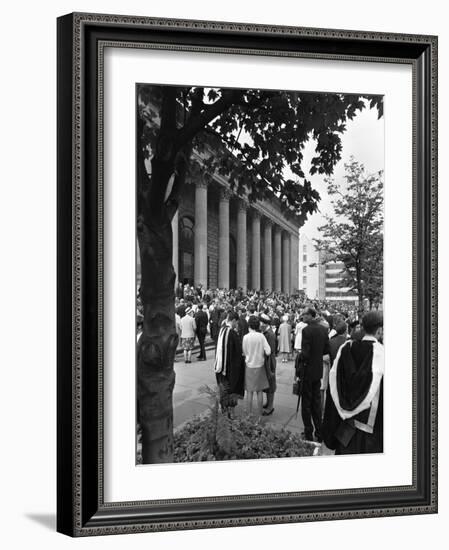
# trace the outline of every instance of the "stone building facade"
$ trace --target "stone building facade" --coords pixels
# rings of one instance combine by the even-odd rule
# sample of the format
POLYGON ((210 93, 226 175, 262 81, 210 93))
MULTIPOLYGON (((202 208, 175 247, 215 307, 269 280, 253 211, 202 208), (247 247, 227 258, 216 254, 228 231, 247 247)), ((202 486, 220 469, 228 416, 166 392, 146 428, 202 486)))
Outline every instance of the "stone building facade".
POLYGON ((299 289, 299 219, 293 214, 282 212, 279 201, 261 201, 251 204, 231 191, 225 178, 216 174, 207 185, 203 179, 190 182, 186 187, 176 215, 173 220, 173 262, 178 281, 197 285, 202 284, 204 288, 233 288, 273 290, 291 294, 299 289))

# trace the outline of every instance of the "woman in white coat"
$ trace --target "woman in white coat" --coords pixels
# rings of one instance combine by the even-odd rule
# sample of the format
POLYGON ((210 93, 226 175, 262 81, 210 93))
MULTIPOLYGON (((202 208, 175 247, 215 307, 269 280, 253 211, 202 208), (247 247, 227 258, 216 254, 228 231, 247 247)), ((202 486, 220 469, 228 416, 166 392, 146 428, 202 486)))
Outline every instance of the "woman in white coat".
POLYGON ((196 323, 193 317, 193 313, 194 313, 192 308, 188 308, 186 311, 186 315, 182 318, 180 323, 181 327, 181 345, 184 351, 184 359, 185 363, 191 363, 191 351, 193 347, 194 342, 196 333, 196 323))
POLYGON ((283 363, 287 362, 287 358, 290 353, 291 335, 291 327, 288 321, 288 316, 282 316, 282 322, 279 328, 279 351, 281 354, 283 363))
POLYGON ((294 347, 296 354, 300 353, 302 348, 302 330, 308 325, 302 320, 302 316, 301 315, 297 321, 295 329, 295 336, 294 347))

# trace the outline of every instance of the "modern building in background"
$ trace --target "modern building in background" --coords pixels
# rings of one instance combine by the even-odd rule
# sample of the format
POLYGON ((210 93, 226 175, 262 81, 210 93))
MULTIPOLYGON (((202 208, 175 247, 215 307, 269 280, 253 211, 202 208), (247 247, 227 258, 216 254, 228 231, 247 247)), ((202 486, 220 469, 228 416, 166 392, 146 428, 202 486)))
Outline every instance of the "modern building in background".
POLYGON ((342 302, 357 303, 358 301, 357 294, 347 286, 346 287, 344 282, 345 274, 345 265, 341 262, 337 262, 327 258, 323 253, 320 253, 319 296, 320 300, 325 300, 329 302, 335 301, 342 302))
POLYGON ((345 267, 343 263, 334 261, 327 255, 323 252, 316 249, 315 242, 306 235, 301 233, 299 241, 299 289, 304 291, 306 296, 312 300, 316 299, 324 301, 343 301, 353 303, 357 303, 357 294, 344 285, 345 267))
POLYGON ((315 299, 319 298, 319 280, 320 256, 315 246, 314 241, 304 234, 300 234, 299 243, 299 289, 304 291, 305 295, 310 299, 315 299))

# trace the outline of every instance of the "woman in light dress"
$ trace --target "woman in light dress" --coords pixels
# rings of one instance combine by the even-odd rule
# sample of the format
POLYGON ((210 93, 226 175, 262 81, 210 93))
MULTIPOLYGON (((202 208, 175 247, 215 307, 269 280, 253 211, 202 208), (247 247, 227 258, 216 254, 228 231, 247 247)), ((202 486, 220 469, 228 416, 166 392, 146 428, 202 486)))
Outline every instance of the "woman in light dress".
POLYGON ((302 348, 302 330, 308 325, 302 320, 302 316, 300 316, 297 321, 295 329, 295 336, 294 347, 296 354, 300 353, 302 348))
POLYGON ((242 351, 245 358, 245 389, 247 393, 247 399, 248 413, 252 414, 253 400, 254 392, 256 396, 258 416, 262 416, 263 404, 263 391, 269 387, 269 382, 266 374, 265 365, 265 356, 271 355, 271 349, 264 335, 258 331, 260 327, 260 320, 255 316, 251 316, 248 321, 248 326, 249 332, 243 337, 242 346, 242 351))
POLYGON ((193 347, 194 342, 196 333, 196 323, 193 317, 194 311, 190 306, 186 311, 186 315, 182 317, 180 322, 181 330, 181 345, 184 351, 184 363, 191 363, 191 351, 193 347))
POLYGON ((285 363, 287 362, 288 356, 290 354, 291 332, 291 326, 288 322, 288 317, 289 316, 285 315, 282 317, 282 321, 279 328, 279 340, 278 344, 280 353, 282 358, 282 362, 285 363))

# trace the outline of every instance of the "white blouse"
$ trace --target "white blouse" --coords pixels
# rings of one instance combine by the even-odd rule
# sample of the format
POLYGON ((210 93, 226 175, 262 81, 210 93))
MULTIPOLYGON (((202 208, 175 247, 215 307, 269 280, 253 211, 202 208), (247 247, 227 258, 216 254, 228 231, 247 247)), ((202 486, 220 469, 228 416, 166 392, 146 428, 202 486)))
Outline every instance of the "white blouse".
POLYGON ((265 355, 271 355, 271 349, 266 338, 263 334, 250 329, 248 334, 243 337, 242 348, 246 361, 246 366, 249 368, 259 368, 264 365, 265 355))

